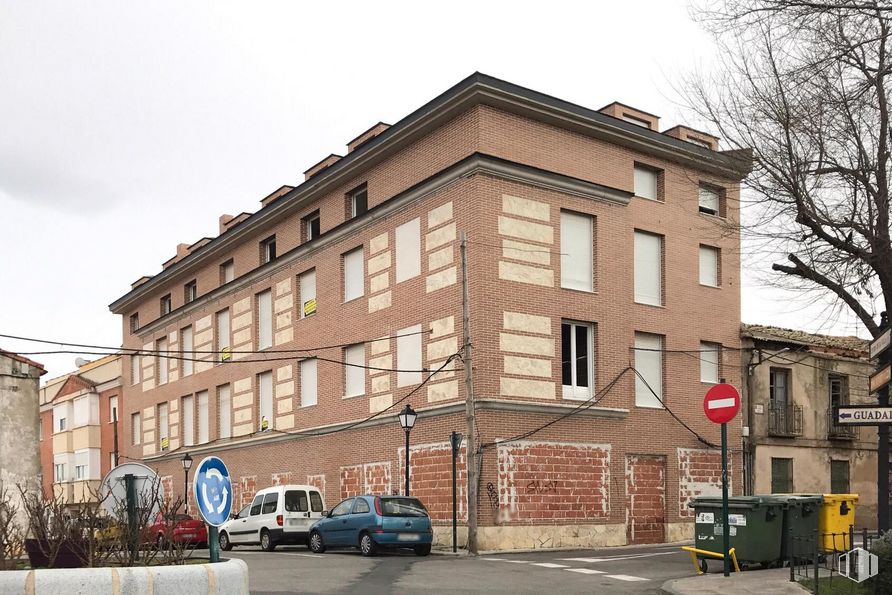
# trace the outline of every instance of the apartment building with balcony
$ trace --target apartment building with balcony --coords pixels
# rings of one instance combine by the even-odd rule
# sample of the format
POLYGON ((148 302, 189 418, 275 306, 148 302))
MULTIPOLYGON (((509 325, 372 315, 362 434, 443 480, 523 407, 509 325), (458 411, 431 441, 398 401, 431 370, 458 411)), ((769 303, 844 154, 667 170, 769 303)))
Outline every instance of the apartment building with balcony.
MULTIPOLYGON (((250 503, 257 488, 288 481, 318 485, 329 508, 346 495, 403 492, 404 436, 395 417, 409 403, 420 415, 411 435, 411 493, 423 498, 437 524, 437 538, 448 539, 451 516, 450 431, 467 432, 463 331, 462 238, 466 249, 476 428, 480 450, 479 541, 481 549, 605 545, 687 539, 692 529, 689 498, 720 489, 719 430, 702 416, 702 395, 721 378, 737 383, 740 314, 738 212, 739 181, 750 169, 749 153, 720 151, 716 138, 681 125, 660 132, 658 117, 616 102, 595 111, 482 74, 474 74, 391 126, 380 122, 347 144, 346 155, 330 155, 306 171, 303 183, 283 186, 262 200, 258 212, 221 216, 219 236, 181 244, 159 273, 139 279, 109 307, 123 318, 124 373, 123 452, 157 469, 171 495, 191 492, 182 482, 181 457, 222 456, 234 477, 236 510, 250 503), (673 419, 666 407, 690 425, 691 432, 673 419)), ((468 516, 464 449, 459 460, 459 520, 468 516)), ((734 490, 741 490, 741 460, 734 459, 734 490)), ((741 425, 732 423, 731 436, 740 439, 741 425)))
POLYGON ((876 521, 877 475, 877 427, 839 426, 832 411, 839 405, 877 402, 869 396, 869 379, 872 369, 868 356, 868 342, 859 338, 822 335, 775 327, 744 324, 742 328, 743 366, 746 377, 744 399, 749 436, 744 438, 747 493, 857 493, 860 497, 855 519, 858 526, 874 526, 876 521))
POLYGON ((65 503, 95 502, 101 478, 117 463, 119 452, 116 448, 116 424, 119 429, 122 402, 121 381, 121 355, 110 355, 90 362, 79 361, 78 371, 48 380, 40 390, 40 454, 42 474, 42 487, 46 495, 63 499, 65 503))

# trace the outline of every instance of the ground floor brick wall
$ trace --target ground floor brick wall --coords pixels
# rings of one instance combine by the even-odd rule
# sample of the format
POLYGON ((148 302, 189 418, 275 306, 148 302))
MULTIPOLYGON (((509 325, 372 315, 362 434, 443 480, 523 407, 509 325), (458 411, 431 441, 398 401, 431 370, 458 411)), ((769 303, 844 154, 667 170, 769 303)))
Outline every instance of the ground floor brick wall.
MULTIPOLYGON (((694 512, 690 505, 697 496, 720 496, 722 492, 722 480, 721 452, 717 450, 678 448, 677 454, 679 481, 679 509, 678 513, 680 518, 693 518, 694 512)), ((729 489, 733 488, 733 475, 731 465, 733 458, 729 458, 729 489)))
POLYGON ((666 457, 649 455, 628 455, 626 459, 625 474, 627 541, 632 544, 660 543, 665 540, 666 524, 666 457))
MULTIPOLYGON (((450 442, 410 446, 410 494, 419 498, 425 505, 434 521, 452 521, 452 448, 450 442)), ((458 453, 456 464, 456 476, 457 518, 462 521, 467 520, 467 466, 466 449, 463 445, 458 453)), ((399 486, 402 494, 405 487, 405 447, 398 450, 398 457, 400 468, 399 486)))

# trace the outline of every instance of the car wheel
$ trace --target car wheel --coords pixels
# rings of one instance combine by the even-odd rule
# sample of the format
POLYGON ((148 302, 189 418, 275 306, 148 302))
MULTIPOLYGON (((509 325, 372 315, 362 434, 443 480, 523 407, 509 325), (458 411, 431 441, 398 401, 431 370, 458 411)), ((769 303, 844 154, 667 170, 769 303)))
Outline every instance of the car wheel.
POLYGON ((421 545, 418 545, 413 548, 416 555, 419 556, 428 556, 431 551, 431 544, 425 544, 421 545))
POLYGON ((264 528, 261 532, 260 539, 260 545, 262 550, 269 552, 275 549, 276 545, 269 533, 267 529, 264 528))
POLYGON ((708 567, 706 559, 701 559, 700 562, 700 568, 701 572, 705 574, 706 573, 708 572, 708 567))
POLYGON ((233 548, 228 535, 225 531, 220 533, 219 538, 219 545, 221 550, 225 551, 229 551, 233 548))
POLYGON ((317 531, 313 531, 310 535, 308 542, 308 547, 313 553, 320 554, 324 553, 326 549, 321 534, 317 531))
POLYGON ((361 552, 363 556, 369 557, 375 555, 377 551, 377 545, 372 538, 370 534, 364 532, 360 537, 359 547, 361 552))

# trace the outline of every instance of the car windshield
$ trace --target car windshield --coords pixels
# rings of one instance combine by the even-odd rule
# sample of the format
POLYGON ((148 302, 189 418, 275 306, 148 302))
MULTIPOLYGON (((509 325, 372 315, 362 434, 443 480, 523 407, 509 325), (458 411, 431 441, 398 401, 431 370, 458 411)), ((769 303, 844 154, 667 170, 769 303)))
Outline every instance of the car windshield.
POLYGON ((382 510, 383 516, 420 517, 428 516, 426 509, 420 501, 414 498, 401 497, 399 498, 390 498, 382 499, 382 510))

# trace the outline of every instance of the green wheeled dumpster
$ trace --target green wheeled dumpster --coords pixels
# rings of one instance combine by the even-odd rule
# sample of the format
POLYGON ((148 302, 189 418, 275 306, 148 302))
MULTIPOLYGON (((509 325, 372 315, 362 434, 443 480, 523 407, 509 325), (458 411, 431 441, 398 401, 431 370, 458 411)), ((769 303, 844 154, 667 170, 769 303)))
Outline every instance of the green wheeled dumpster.
MULTIPOLYGON (((781 561, 781 549, 783 522, 783 503, 759 496, 729 496, 729 519, 730 547, 734 548, 738 561, 744 564, 772 565, 781 561)), ((691 504, 695 512, 695 548, 721 554, 723 547, 722 497, 697 497, 691 504)), ((701 562, 701 568, 705 568, 705 558, 701 562)))
POLYGON ((815 540, 819 540, 819 523, 820 513, 823 502, 823 497, 819 495, 770 494, 772 495, 760 496, 767 501, 779 504, 783 513, 781 549, 781 560, 788 560, 794 551, 810 555, 814 548, 815 540))

